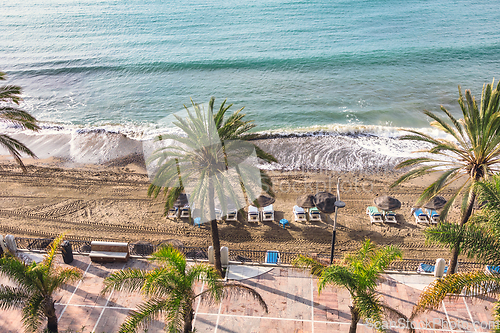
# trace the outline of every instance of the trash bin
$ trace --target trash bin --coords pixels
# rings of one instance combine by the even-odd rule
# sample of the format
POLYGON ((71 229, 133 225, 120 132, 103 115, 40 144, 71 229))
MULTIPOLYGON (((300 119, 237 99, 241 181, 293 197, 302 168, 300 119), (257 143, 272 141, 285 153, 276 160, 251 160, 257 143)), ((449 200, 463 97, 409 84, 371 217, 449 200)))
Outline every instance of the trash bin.
POLYGON ((73 261, 73 256, 72 247, 69 241, 66 240, 61 243, 61 247, 62 255, 64 263, 69 264, 73 261))

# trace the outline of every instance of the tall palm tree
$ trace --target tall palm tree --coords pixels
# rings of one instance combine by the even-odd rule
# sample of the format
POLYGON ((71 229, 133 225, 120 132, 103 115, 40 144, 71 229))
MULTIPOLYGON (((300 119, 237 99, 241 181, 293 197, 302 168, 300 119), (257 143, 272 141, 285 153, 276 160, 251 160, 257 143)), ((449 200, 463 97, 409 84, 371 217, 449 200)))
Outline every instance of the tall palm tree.
POLYGON ((39 328, 46 317, 47 325, 46 330, 51 333, 58 332, 58 323, 54 305, 53 293, 64 284, 68 282, 75 281, 81 278, 82 272, 78 269, 73 267, 67 268, 58 267, 54 266, 53 260, 63 238, 63 234, 52 242, 47 253, 42 262, 38 264, 34 262, 28 264, 15 257, 8 255, 3 256, 0 260, 0 273, 12 280, 18 287, 12 287, 4 285, 0 285, 0 309, 5 310, 11 308, 22 308, 23 322, 26 332, 36 332, 39 328))
POLYGON ((180 194, 191 185, 190 192, 190 199, 201 212, 203 218, 207 218, 211 221, 212 241, 215 257, 215 265, 217 270, 222 273, 220 261, 220 242, 217 223, 215 216, 215 194, 223 209, 227 209, 229 202, 236 203, 242 202, 235 187, 235 182, 240 184, 241 192, 245 195, 249 190, 254 198, 262 188, 271 192, 270 180, 267 176, 250 164, 243 162, 253 155, 266 161, 274 161, 273 157, 265 153, 255 145, 245 141, 256 137, 252 134, 245 133, 254 126, 251 122, 242 120, 245 115, 240 113, 241 109, 237 111, 224 122, 224 115, 231 105, 227 106, 223 102, 216 115, 213 114, 214 97, 209 102, 206 112, 197 104, 192 102, 194 112, 185 107, 188 115, 185 119, 175 115, 177 121, 173 123, 182 130, 183 135, 163 135, 158 137, 158 141, 172 140, 174 144, 156 150, 148 160, 149 165, 158 166, 147 194, 156 198, 162 191, 166 198, 164 214, 166 214, 180 194))
MULTIPOLYGON (((0 86, 0 121, 11 123, 25 129, 37 131, 39 128, 36 119, 28 113, 16 107, 22 99, 20 96, 22 91, 21 87, 13 85, 0 86)), ((17 140, 5 134, 0 134, 0 145, 7 149, 25 173, 27 170, 21 159, 21 154, 23 153, 31 157, 36 157, 36 155, 26 146, 17 140)), ((4 72, 0 72, 0 81, 6 80, 6 75, 4 72)))
POLYGON ((364 318, 378 330, 383 331, 383 326, 384 316, 386 316, 406 319, 406 316, 397 310, 390 307, 382 302, 377 294, 376 288, 378 280, 386 267, 394 260, 402 257, 402 251, 393 246, 387 246, 382 248, 378 248, 368 239, 356 253, 346 255, 341 265, 334 265, 326 266, 311 258, 300 256, 293 264, 299 267, 307 267, 311 269, 311 273, 319 277, 318 288, 319 294, 328 285, 332 285, 345 288, 348 290, 351 296, 352 305, 350 305, 351 317, 351 322, 349 333, 355 333, 357 329, 357 325, 360 319, 364 318))
MULTIPOLYGON (((466 255, 471 258, 475 258, 485 263, 500 264, 500 254, 498 250, 500 246, 500 176, 496 175, 490 181, 476 182, 475 191, 479 203, 484 203, 479 212, 473 215, 471 219, 472 223, 469 223, 461 228, 456 228, 455 224, 447 224, 438 231, 433 231, 431 238, 439 239, 442 243, 452 245, 460 236, 462 243, 462 248, 466 250, 466 255)), ((444 298, 450 296, 455 298, 460 296, 481 298, 488 296, 498 298, 500 294, 500 274, 487 274, 481 271, 476 272, 458 273, 446 276, 429 285, 422 293, 417 304, 414 309, 412 316, 438 308, 444 298)), ((500 322, 500 301, 497 300, 494 314, 496 322, 500 322)), ((500 333, 500 326, 496 331, 500 333)))
MULTIPOLYGON (((464 96, 459 85, 459 97, 458 101, 462 112, 462 119, 457 119, 441 105, 441 110, 447 117, 441 117, 426 110, 425 114, 432 119, 431 125, 453 139, 436 139, 424 133, 412 130, 408 130, 411 134, 405 135, 401 139, 420 141, 431 148, 420 150, 429 156, 409 159, 398 164, 396 168, 414 167, 398 179, 392 186, 393 187, 405 181, 431 173, 439 173, 438 178, 428 187, 424 191, 415 205, 420 206, 454 183, 459 183, 458 188, 447 203, 441 213, 441 218, 445 219, 450 209, 458 196, 462 194, 462 207, 459 227, 463 226, 470 218, 475 200, 475 195, 472 189, 475 183, 498 171, 498 165, 500 161, 500 83, 494 88, 494 82, 483 86, 480 106, 478 107, 475 99, 471 94, 470 90, 466 90, 464 96)), ((449 271, 455 272, 462 239, 458 238, 452 249, 449 271)))
POLYGON ((258 292, 251 288, 240 284, 221 282, 219 273, 212 267, 205 264, 197 264, 189 267, 183 254, 171 246, 167 246, 160 249, 153 254, 151 259, 159 266, 149 271, 137 269, 128 269, 116 272, 105 279, 103 293, 109 292, 112 288, 130 292, 139 291, 149 299, 138 306, 138 310, 132 312, 128 319, 122 324, 119 332, 135 332, 141 327, 146 327, 150 321, 161 316, 165 318, 165 322, 168 332, 193 332, 192 324, 194 316, 193 304, 197 298, 208 298, 219 303, 225 297, 233 293, 249 294, 255 298, 267 313, 267 305, 258 292), (199 293, 195 293, 194 286, 197 281, 203 281, 207 286, 205 290, 199 293))

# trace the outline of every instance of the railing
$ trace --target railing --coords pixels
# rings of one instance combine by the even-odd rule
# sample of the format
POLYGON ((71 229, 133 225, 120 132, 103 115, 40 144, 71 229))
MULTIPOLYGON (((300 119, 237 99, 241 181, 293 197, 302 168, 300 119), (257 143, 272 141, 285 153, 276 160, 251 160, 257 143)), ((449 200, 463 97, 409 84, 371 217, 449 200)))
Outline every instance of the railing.
MULTIPOLYGON (((245 263, 265 263, 266 251, 256 250, 233 250, 229 249, 229 261, 245 263)), ((403 259, 393 261, 386 270, 389 271, 404 271, 415 272, 420 263, 434 265, 436 260, 428 259, 403 259)), ((53 239, 51 238, 31 238, 17 237, 15 238, 18 249, 24 249, 32 251, 45 251, 53 239)), ((301 255, 311 256, 324 264, 329 264, 330 256, 322 254, 309 254, 289 252, 280 252, 280 264, 293 264, 293 261, 301 255)), ((145 242, 141 242, 133 244, 129 244, 129 253, 133 255, 145 257, 149 256, 159 248, 162 244, 156 245, 145 242)), ((208 249, 203 247, 189 247, 179 246, 177 247, 188 259, 203 260, 208 260, 208 249)), ((77 240, 71 239, 70 242, 73 252, 84 254, 91 252, 91 241, 87 240, 77 240)), ((458 271, 461 272, 484 269, 484 264, 473 262, 458 261, 458 271)), ((336 255, 334 257, 335 262, 339 262, 342 256, 336 255)))

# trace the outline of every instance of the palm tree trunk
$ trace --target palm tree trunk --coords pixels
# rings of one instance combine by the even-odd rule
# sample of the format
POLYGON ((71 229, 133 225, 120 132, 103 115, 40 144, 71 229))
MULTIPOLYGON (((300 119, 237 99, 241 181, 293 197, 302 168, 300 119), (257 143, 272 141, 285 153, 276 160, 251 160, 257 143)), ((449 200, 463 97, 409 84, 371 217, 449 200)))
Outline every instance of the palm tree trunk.
POLYGON ((54 304, 54 302, 51 297, 49 297, 45 299, 44 311, 47 318, 47 331, 50 333, 58 333, 58 323, 55 309, 54 304))
POLYGON ((186 312, 184 317, 184 328, 183 333, 189 333, 193 331, 192 323, 193 321, 194 316, 194 312, 192 308, 190 307, 186 312))
POLYGON ((349 333, 356 333, 357 327, 357 325, 360 319, 359 313, 355 307, 351 305, 350 307, 351 315, 351 324, 349 329, 349 333))
POLYGON ((218 228, 217 220, 215 218, 215 209, 214 194, 214 190, 213 185, 211 181, 209 181, 209 187, 208 191, 209 195, 209 204, 211 223, 211 227, 212 245, 214 249, 215 268, 219 273, 222 278, 221 254, 220 249, 220 242, 218 228))
MULTIPOLYGON (((460 248, 462 241, 462 237, 459 237, 453 247, 452 251, 452 255, 450 260, 450 264, 448 270, 448 274, 450 275, 455 273, 456 271, 457 266, 458 262, 458 257, 460 253, 460 248)), ((475 202, 475 196, 476 196, 474 192, 472 192, 469 201, 467 209, 463 216, 460 222, 460 227, 463 227, 468 221, 472 214, 473 207, 475 202)))

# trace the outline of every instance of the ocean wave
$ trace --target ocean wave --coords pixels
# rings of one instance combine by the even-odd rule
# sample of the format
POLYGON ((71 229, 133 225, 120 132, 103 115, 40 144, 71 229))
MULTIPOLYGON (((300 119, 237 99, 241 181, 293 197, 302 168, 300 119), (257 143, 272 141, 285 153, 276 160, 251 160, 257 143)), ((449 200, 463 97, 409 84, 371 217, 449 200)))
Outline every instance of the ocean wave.
MULTIPOLYGON (((259 132, 259 139, 253 142, 277 158, 278 163, 259 165, 265 169, 292 170, 308 169, 313 170, 325 170, 348 171, 384 169, 391 168, 404 158, 414 156, 414 152, 422 148, 422 144, 414 141, 403 141, 399 139, 404 133, 402 129, 381 126, 339 125, 326 126, 316 126, 267 132, 259 132)), ((4 128, 1 132, 6 132, 25 144, 36 153, 39 158, 57 157, 79 164, 104 164, 116 159, 132 155, 140 155, 147 159, 147 155, 151 153, 152 141, 156 135, 175 132, 172 128, 158 128, 150 124, 146 126, 132 128, 122 125, 114 125, 84 128, 71 126, 44 124, 39 132, 34 132, 12 128, 4 128)), ((419 129, 437 138, 439 132, 430 128, 419 129)), ((0 154, 5 155, 8 153, 0 148, 0 154)))

